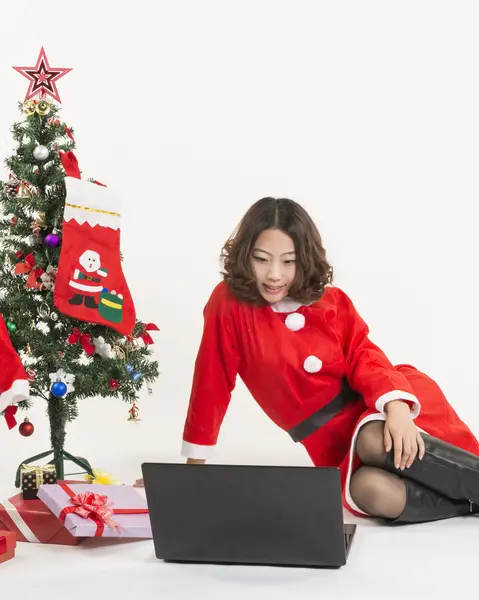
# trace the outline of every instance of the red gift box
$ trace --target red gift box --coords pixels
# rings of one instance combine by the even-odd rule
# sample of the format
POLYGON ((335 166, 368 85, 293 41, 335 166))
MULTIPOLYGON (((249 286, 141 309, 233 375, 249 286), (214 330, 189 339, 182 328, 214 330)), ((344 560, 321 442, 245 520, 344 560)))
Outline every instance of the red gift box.
POLYGON ((0 530, 6 530, 16 533, 16 541, 21 542, 32 542, 65 545, 78 545, 84 538, 73 536, 60 521, 46 506, 40 499, 27 500, 23 499, 21 492, 0 504, 0 530))
POLYGON ((6 561, 11 559, 15 556, 16 540, 16 536, 15 532, 9 531, 2 531, 0 528, 0 563, 6 562, 6 561))

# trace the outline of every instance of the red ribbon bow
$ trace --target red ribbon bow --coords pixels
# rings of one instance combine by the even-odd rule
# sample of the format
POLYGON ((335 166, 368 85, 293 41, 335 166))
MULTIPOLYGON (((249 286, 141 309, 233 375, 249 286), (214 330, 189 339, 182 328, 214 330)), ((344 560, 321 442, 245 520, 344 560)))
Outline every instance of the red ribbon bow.
POLYGON ((6 536, 0 536, 0 555, 5 554, 7 551, 7 541, 6 536))
POLYGON ((145 331, 138 336, 142 338, 146 345, 152 344, 154 343, 153 339, 149 333, 147 332, 150 331, 159 331, 159 329, 154 323, 150 323, 145 325, 145 331))
POLYGON ((59 150, 59 153, 62 164, 67 176, 75 178, 81 179, 81 173, 79 168, 78 161, 75 155, 72 151, 64 152, 59 150))
POLYGON ((82 334, 76 326, 66 341, 70 344, 76 344, 79 340, 82 347, 87 354, 88 355, 95 353, 95 346, 91 342, 91 334, 82 334))
POLYGON ((35 259, 33 254, 30 254, 25 257, 25 261, 15 265, 14 274, 22 274, 29 273, 27 280, 26 287, 37 289, 39 289, 41 285, 37 280, 44 272, 41 268, 36 266, 35 259))
POLYGON ((18 408, 16 405, 10 405, 5 408, 4 412, 4 416, 7 426, 9 430, 13 429, 17 424, 17 420, 16 420, 15 416, 17 412, 18 408))
POLYGON ((109 505, 107 496, 89 492, 71 496, 70 501, 73 505, 68 512, 76 514, 85 519, 91 519, 101 526, 103 531, 104 525, 117 530, 120 529, 120 525, 112 519, 113 514, 113 510, 109 505))
POLYGON ((149 331, 159 331, 159 328, 153 323, 149 323, 144 326, 144 331, 137 336, 137 339, 141 338, 145 344, 146 345, 154 344, 154 341, 152 337, 148 332, 149 331))
POLYGON ((73 513, 85 519, 91 518, 96 524, 97 528, 95 533, 95 537, 101 537, 106 526, 119 530, 123 527, 112 519, 112 514, 148 514, 148 508, 128 509, 113 509, 108 503, 108 497, 90 492, 75 495, 71 488, 66 484, 60 484, 60 487, 69 495, 72 506, 68 506, 62 509, 58 518, 64 525, 67 515, 73 513))

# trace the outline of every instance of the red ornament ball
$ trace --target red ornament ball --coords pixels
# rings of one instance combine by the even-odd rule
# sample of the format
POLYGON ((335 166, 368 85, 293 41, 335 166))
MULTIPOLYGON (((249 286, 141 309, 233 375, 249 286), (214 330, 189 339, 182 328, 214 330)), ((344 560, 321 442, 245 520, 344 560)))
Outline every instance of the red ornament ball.
POLYGON ((117 390, 118 388, 118 381, 113 379, 109 381, 109 388, 112 390, 117 390))
POLYGON ((23 423, 19 426, 19 432, 22 436, 27 437, 28 437, 32 435, 34 431, 34 427, 32 423, 30 422, 28 418, 25 418, 23 423))

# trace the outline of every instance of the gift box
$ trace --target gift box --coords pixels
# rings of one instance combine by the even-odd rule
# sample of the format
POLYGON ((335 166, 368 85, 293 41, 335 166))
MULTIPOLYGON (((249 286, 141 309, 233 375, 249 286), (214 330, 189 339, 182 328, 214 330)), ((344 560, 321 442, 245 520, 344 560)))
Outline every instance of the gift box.
POLYGON ((37 499, 31 500, 25 500, 21 492, 0 504, 0 530, 6 530, 16 533, 16 542, 31 542, 64 545, 79 545, 83 538, 73 536, 41 500, 37 499))
POLYGON ((151 525, 146 500, 130 485, 114 485, 108 486, 93 484, 58 484, 40 486, 38 496, 73 536, 92 537, 152 538, 151 525))
POLYGON ((11 559, 15 556, 16 540, 16 533, 9 531, 4 531, 0 529, 0 563, 6 562, 6 561, 11 559))
POLYGON ((56 475, 56 470, 54 465, 36 466, 32 466, 23 464, 21 468, 21 483, 23 498, 27 500, 36 499, 37 497, 38 488, 43 484, 55 484, 57 480, 56 475))

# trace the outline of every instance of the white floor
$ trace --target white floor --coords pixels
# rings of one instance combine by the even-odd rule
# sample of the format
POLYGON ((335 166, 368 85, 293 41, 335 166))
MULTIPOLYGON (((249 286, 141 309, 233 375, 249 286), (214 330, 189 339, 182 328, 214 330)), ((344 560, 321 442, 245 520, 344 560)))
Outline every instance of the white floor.
MULTIPOLYGON (((268 597, 275 600, 289 600, 293 597, 317 599, 368 598, 368 600, 419 599, 454 597, 459 599, 477 597, 479 519, 473 517, 391 529, 369 520, 357 519, 345 512, 345 521, 360 523, 347 565, 339 570, 321 570, 286 568, 169 564, 155 559, 152 541, 129 541, 87 540, 77 547, 68 547, 22 543, 18 545, 15 559, 0 565, 0 588, 4 597, 6 590, 17 600, 30 599, 56 599, 81 600, 105 597, 110 592, 116 600, 133 598, 170 600, 196 598, 233 600, 249 596, 252 600, 268 597)), ((0 482, 0 498, 6 498, 19 491, 0 482)))

